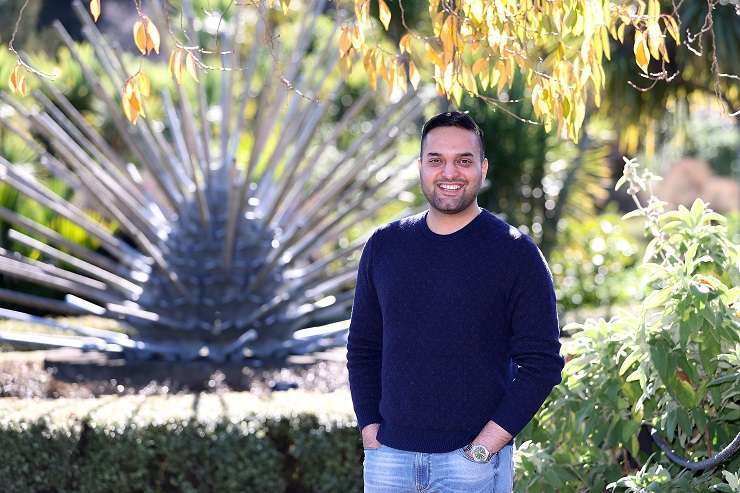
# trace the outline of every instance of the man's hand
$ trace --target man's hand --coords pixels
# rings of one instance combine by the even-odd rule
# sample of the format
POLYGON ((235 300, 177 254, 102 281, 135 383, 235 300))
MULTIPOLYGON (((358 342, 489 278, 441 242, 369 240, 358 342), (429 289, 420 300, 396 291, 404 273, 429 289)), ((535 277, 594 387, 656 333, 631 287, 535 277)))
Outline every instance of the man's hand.
POLYGON ((363 446, 365 448, 376 448, 380 447, 380 443, 376 437, 379 427, 379 423, 372 423, 367 425, 361 430, 363 446))
POLYGON ((481 431, 471 443, 474 444, 482 444, 492 453, 496 453, 508 443, 513 436, 493 421, 490 419, 481 431))

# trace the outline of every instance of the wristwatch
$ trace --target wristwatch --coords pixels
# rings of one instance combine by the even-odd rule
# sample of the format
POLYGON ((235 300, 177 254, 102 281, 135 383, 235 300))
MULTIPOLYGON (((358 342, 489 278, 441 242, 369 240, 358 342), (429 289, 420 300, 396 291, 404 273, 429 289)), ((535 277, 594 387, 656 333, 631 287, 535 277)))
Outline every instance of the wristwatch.
POLYGON ((463 452, 470 452, 470 457, 476 462, 488 462, 494 454, 494 453, 488 451, 488 450, 484 445, 480 444, 474 444, 470 443, 463 448, 463 452))

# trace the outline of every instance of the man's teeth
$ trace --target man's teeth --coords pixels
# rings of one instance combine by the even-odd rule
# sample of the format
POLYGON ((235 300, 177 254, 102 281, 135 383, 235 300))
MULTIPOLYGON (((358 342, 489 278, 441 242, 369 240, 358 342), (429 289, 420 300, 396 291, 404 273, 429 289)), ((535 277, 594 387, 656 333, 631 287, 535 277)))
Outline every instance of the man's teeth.
POLYGON ((457 190, 463 187, 460 185, 454 185, 440 184, 439 186, 444 189, 449 190, 457 190))

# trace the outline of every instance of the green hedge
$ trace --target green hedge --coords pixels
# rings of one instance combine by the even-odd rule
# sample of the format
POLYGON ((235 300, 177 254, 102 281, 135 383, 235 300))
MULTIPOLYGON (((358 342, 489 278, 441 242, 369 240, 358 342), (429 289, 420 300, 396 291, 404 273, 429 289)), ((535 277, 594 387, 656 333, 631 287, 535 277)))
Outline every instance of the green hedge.
POLYGON ((44 419, 34 422, 17 422, 0 427, 0 491, 11 493, 50 492, 186 492, 265 492, 274 493, 331 492, 344 493, 362 491, 362 442, 356 427, 332 423, 323 425, 315 415, 300 414, 293 417, 267 418, 250 417, 237 422, 223 421, 209 424, 194 420, 173 420, 165 424, 94 426, 87 420, 78 420, 69 427, 53 427, 44 419))

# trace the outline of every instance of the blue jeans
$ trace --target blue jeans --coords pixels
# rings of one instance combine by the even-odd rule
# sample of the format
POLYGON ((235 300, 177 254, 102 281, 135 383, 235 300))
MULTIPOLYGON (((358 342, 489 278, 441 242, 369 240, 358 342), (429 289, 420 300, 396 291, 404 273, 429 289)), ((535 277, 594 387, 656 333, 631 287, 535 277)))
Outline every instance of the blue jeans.
POLYGON ((401 450, 382 444, 376 448, 364 448, 365 457, 363 467, 364 493, 417 493, 421 492, 442 493, 511 493, 513 488, 513 445, 506 445, 487 462, 477 463, 467 456, 461 448, 445 453, 425 453, 401 450))

